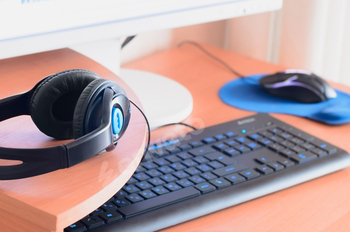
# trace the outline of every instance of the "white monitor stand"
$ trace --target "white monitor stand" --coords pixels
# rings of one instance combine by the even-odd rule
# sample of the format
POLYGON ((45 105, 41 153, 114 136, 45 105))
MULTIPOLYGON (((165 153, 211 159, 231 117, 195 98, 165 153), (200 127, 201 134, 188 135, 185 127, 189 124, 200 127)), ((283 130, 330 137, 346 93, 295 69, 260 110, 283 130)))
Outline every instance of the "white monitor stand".
POLYGON ((193 105, 193 99, 191 93, 182 85, 164 76, 149 72, 129 69, 120 69, 120 50, 121 44, 119 39, 114 39, 78 45, 70 48, 92 59, 108 68, 126 82, 131 89, 135 92, 139 99, 150 123, 151 129, 153 129, 166 124, 180 122, 189 116, 192 111, 193 105))

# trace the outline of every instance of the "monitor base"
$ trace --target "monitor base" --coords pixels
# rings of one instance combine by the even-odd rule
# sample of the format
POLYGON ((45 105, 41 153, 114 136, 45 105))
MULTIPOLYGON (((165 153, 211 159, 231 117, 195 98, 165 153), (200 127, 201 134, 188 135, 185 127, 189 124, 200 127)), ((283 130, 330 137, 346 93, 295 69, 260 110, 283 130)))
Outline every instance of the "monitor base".
POLYGON ((120 77, 135 93, 139 99, 142 105, 151 127, 153 129, 166 124, 179 122, 185 119, 191 114, 193 107, 193 99, 191 93, 183 86, 177 82, 166 77, 153 73, 144 71, 128 69, 121 69, 120 73, 120 77))

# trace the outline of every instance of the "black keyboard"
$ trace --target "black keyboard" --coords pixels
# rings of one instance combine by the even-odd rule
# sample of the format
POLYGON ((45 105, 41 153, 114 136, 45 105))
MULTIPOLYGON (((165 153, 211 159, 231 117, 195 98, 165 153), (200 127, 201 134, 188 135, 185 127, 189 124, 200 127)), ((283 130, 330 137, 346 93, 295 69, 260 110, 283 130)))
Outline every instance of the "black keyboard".
POLYGON ((350 157, 348 153, 335 146, 293 127, 266 114, 257 114, 252 116, 191 132, 183 138, 152 145, 132 177, 125 186, 103 205, 79 221, 66 228, 66 232, 87 231, 153 231, 173 225, 286 188, 335 171, 350 166, 350 157))

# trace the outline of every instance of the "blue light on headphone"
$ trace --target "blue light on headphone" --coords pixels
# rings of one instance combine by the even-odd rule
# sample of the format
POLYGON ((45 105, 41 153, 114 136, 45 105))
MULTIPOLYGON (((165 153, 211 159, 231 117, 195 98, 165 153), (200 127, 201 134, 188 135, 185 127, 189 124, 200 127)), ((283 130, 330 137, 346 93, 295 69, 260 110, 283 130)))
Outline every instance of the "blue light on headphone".
POLYGON ((118 134, 121 130, 123 126, 123 121, 124 121, 122 112, 119 108, 115 107, 113 107, 112 112, 112 124, 113 134, 118 134))

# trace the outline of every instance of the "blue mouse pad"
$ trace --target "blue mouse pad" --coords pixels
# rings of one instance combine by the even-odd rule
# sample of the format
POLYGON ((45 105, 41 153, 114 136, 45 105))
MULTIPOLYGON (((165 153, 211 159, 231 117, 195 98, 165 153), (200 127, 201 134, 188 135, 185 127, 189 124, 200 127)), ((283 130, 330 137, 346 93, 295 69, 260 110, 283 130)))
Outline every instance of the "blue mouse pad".
POLYGON ((346 93, 336 90, 337 98, 318 103, 301 103, 286 99, 277 97, 269 94, 259 85, 258 80, 266 74, 260 74, 240 79, 234 80, 226 84, 220 89, 219 94, 221 100, 227 104, 241 109, 258 112, 267 113, 281 113, 294 115, 308 118, 330 124, 341 124, 350 122, 350 95, 346 93))

